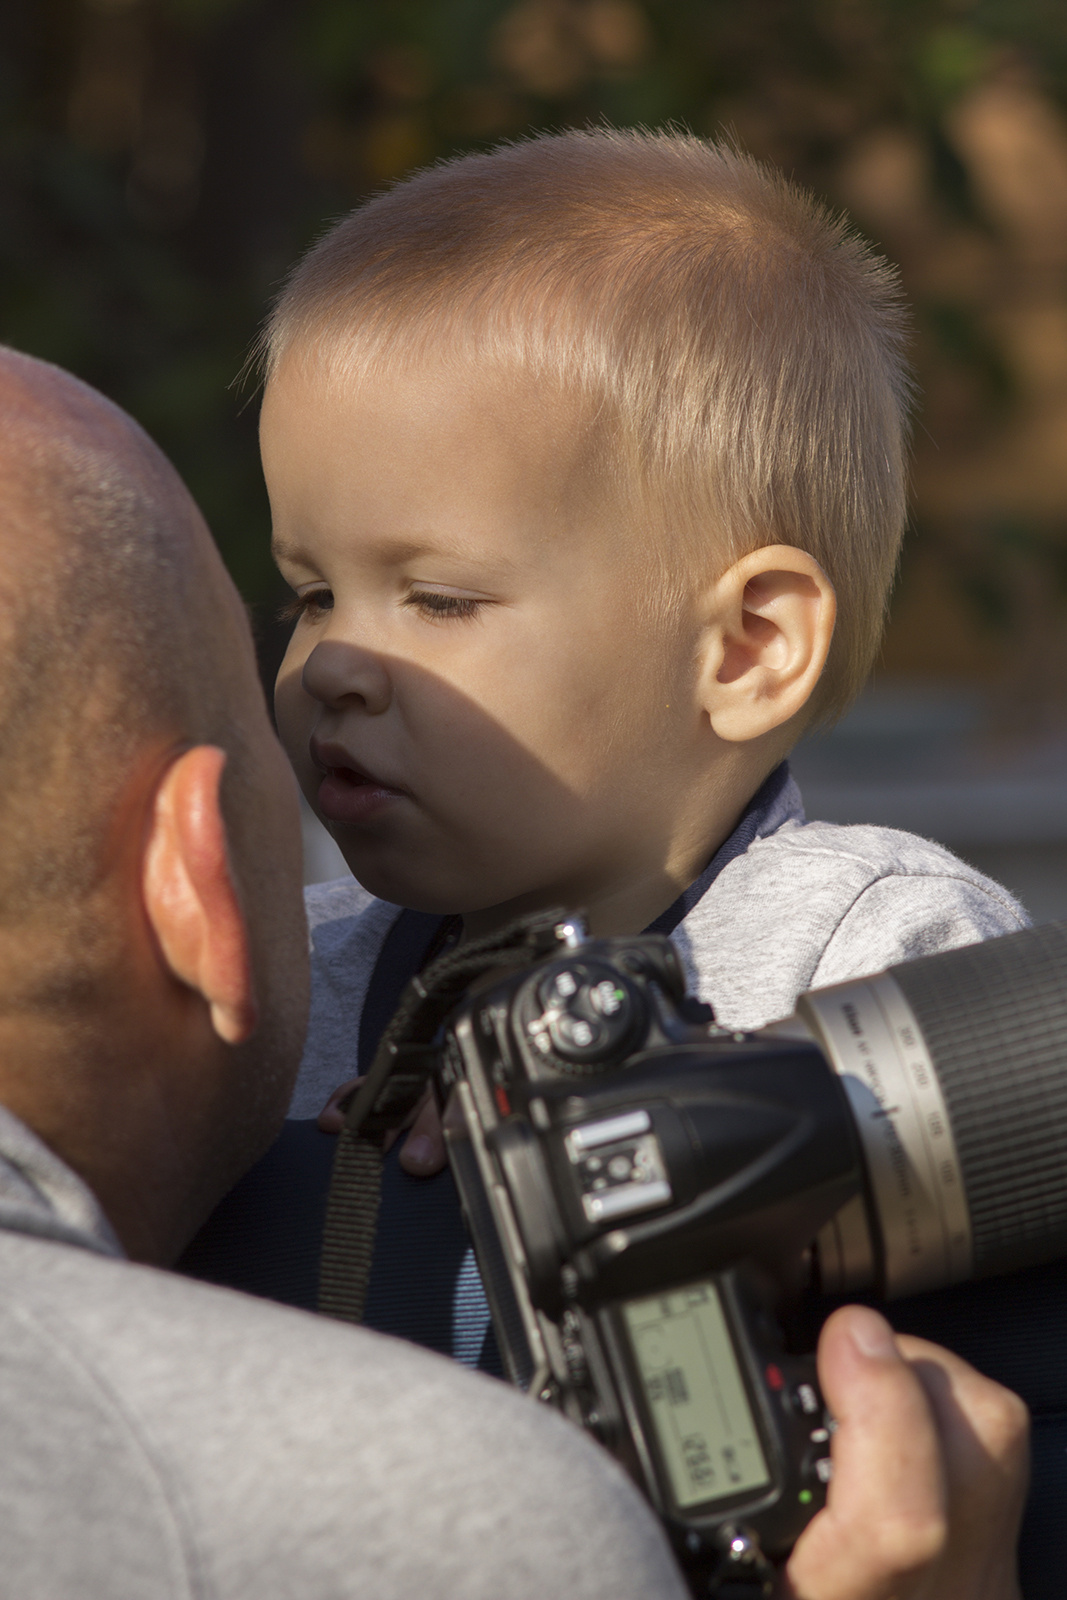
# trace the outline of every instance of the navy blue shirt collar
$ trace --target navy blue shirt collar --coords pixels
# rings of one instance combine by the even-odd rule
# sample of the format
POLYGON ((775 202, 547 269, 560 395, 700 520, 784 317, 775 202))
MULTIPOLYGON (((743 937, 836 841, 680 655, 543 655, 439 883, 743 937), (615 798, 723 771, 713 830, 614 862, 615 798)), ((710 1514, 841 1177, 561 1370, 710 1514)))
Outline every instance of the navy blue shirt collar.
POLYGON ((704 870, 673 903, 645 929, 646 933, 670 935, 694 908, 723 869, 733 860, 746 852, 755 840, 774 832, 788 817, 797 813, 799 798, 787 761, 783 761, 770 774, 750 801, 736 827, 716 852, 704 870))

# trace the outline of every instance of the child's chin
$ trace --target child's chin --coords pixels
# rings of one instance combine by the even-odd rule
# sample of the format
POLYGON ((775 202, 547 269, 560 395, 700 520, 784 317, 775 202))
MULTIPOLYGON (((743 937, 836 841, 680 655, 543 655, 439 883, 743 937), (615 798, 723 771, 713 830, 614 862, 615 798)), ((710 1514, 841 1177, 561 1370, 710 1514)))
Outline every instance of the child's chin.
POLYGON ((376 898, 412 911, 436 915, 456 914, 456 902, 446 885, 437 886, 414 880, 410 871, 392 871, 375 857, 375 852, 348 849, 338 840, 349 869, 360 885, 376 898))

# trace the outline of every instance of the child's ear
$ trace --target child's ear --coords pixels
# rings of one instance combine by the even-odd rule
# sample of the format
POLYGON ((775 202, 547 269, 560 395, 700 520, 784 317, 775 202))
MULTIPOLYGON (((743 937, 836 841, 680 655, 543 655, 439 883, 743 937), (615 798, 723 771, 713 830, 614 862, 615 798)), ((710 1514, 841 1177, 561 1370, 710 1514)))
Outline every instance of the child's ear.
POLYGON ((726 742, 747 742, 783 725, 803 709, 822 674, 833 634, 836 611, 835 590, 818 562, 806 552, 787 545, 772 545, 745 555, 718 579, 709 597, 702 666, 701 697, 715 734, 726 742))
POLYGON ((257 1015, 248 933, 243 910, 231 874, 220 792, 226 752, 213 746, 196 746, 174 760, 157 789, 143 863, 142 888, 146 912, 164 961, 175 979, 206 1001, 215 1033, 227 1044, 238 1044, 250 1036, 256 1027, 257 1015))

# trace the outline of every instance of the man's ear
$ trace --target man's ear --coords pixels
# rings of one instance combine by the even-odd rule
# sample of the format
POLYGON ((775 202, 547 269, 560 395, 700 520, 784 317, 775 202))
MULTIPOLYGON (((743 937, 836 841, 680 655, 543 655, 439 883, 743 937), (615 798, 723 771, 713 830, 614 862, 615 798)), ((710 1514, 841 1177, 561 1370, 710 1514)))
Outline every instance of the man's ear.
POLYGON ((834 587, 817 561, 806 552, 790 546, 774 544, 746 555, 725 572, 712 588, 702 661, 701 696, 714 731, 723 741, 738 742, 752 740, 790 721, 807 703, 821 675, 831 642, 836 614, 834 587))
POLYGON ((156 792, 144 859, 142 880, 144 905, 165 963, 175 978, 206 1000, 215 1032, 227 1044, 239 1044, 256 1028, 257 1012, 247 926, 231 874, 219 791, 227 753, 213 746, 195 746, 174 760, 156 792))

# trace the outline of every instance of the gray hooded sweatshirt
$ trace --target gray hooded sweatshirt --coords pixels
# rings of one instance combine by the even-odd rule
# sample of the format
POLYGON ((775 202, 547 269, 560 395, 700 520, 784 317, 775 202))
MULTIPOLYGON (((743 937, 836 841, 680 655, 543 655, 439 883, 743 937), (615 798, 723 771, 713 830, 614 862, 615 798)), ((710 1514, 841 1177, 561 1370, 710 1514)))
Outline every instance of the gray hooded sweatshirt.
POLYGON ((686 1592, 653 1514, 613 1461, 576 1428, 512 1391, 416 1347, 127 1262, 92 1193, 19 1121, 0 1106, 0 1596, 8 1600, 507 1600, 563 1595, 581 1600, 684 1600, 686 1592))

